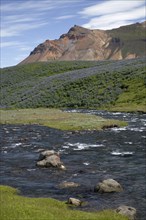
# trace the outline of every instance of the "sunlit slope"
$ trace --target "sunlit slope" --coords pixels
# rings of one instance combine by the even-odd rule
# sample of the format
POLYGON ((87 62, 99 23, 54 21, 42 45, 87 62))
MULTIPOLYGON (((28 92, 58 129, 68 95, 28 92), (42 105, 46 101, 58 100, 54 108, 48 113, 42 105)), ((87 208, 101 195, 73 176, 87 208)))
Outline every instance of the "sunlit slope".
POLYGON ((112 38, 112 46, 119 47, 119 48, 121 51, 121 55, 123 58, 130 57, 137 55, 139 57, 143 56, 145 54, 146 56, 146 34, 145 29, 146 25, 146 21, 140 24, 141 23, 138 23, 134 24, 120 27, 120 28, 107 31, 107 32, 112 38))

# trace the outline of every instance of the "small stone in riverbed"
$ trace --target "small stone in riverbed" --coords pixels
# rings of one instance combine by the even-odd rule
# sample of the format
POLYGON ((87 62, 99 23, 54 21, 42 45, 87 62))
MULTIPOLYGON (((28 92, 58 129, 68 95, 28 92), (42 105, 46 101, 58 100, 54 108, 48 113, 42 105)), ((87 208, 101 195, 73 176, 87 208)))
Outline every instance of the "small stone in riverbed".
POLYGON ((69 198, 67 204, 69 204, 77 206, 81 206, 82 202, 78 199, 74 198, 69 198))
POLYGON ((73 182, 69 182, 65 181, 59 184, 60 189, 61 188, 71 188, 80 186, 80 184, 73 182))

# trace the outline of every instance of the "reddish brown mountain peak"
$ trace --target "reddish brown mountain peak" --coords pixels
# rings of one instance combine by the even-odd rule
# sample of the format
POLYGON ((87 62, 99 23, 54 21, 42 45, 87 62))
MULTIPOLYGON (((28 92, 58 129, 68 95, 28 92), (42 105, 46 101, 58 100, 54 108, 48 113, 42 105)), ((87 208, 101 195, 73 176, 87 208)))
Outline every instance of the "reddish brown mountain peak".
POLYGON ((97 29, 96 30, 92 30, 76 25, 70 28, 68 32, 60 36, 60 38, 56 40, 47 40, 43 43, 39 44, 30 54, 27 58, 19 64, 30 63, 39 61, 60 60, 104 60, 111 59, 115 60, 124 59, 129 59, 139 57, 145 55, 145 46, 146 48, 145 41, 146 43, 145 33, 146 21, 143 22, 125 26, 116 29, 105 31, 97 29))
POLYGON ((79 34, 80 33, 81 34, 85 34, 90 32, 90 30, 80 26, 76 25, 73 26, 73 28, 72 26, 68 32, 68 34, 74 33, 79 34))
POLYGON ((51 41, 48 39, 43 43, 49 43, 51 41))

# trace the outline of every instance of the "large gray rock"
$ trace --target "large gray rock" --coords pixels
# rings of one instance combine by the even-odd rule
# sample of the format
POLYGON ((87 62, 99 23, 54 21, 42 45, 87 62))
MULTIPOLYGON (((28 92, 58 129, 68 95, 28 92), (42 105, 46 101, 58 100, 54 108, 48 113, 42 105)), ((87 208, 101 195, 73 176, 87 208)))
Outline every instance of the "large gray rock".
POLYGON ((73 182, 69 182, 65 181, 59 184, 60 189, 61 188, 72 188, 80 186, 80 184, 73 182))
POLYGON ((78 199, 74 198, 69 198, 67 203, 73 205, 77 206, 81 206, 82 202, 78 199))
POLYGON ((132 207, 123 205, 121 206, 119 206, 115 211, 120 214, 128 217, 129 219, 130 220, 135 220, 136 218, 136 209, 132 207))
POLYGON ((115 192, 119 192, 123 191, 123 189, 121 185, 116 181, 112 179, 105 179, 107 180, 103 180, 101 183, 100 181, 96 187, 95 185, 95 191, 97 192, 106 193, 115 192))
POLYGON ((39 158, 39 160, 42 160, 46 158, 47 157, 52 156, 50 155, 55 155, 60 156, 58 152, 56 152, 53 150, 48 150, 41 152, 39 158))
POLYGON ((59 168, 63 170, 65 170, 65 167, 61 161, 60 158, 59 154, 53 150, 49 151, 50 150, 41 152, 40 157, 39 155, 39 160, 36 165, 42 167, 55 167, 59 168))

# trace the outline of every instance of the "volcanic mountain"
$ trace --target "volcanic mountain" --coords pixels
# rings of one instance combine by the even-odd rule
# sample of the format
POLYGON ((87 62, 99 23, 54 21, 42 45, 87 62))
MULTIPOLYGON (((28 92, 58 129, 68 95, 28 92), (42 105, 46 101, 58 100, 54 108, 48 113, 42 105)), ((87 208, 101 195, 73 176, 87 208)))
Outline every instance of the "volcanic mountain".
POLYGON ((132 24, 132 25, 123 26, 119 28, 105 31, 106 30, 97 30, 99 29, 93 30, 87 29, 76 25, 69 30, 68 33, 61 35, 59 39, 55 40, 47 40, 43 43, 39 44, 30 54, 27 58, 20 63, 21 64, 36 62, 40 61, 61 60, 109 60, 107 59, 114 60, 127 59, 140 57, 146 55, 146 20, 145 22, 132 24))

